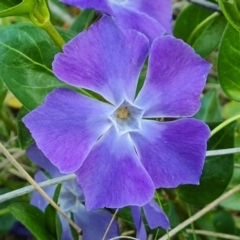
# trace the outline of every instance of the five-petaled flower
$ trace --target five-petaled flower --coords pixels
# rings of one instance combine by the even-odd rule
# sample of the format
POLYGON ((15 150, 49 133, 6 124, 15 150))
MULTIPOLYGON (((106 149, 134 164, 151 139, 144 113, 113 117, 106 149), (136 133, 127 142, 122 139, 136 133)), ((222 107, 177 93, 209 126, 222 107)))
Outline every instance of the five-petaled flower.
MULTIPOLYGON (((83 203, 85 200, 81 189, 75 180, 73 180, 62 184, 61 190, 59 195, 58 204, 62 209, 69 217, 73 216, 75 223, 81 228, 82 232, 82 240, 89 240, 94 239, 98 240, 102 239, 107 228, 113 216, 108 212, 103 210, 99 210, 87 211, 83 203)), ((36 146, 35 143, 27 149, 26 153, 29 159, 39 166, 45 170, 53 177, 58 177, 62 175, 55 166, 53 166, 50 162, 36 146)), ((31 200, 31 204, 36 206, 44 212, 48 204, 48 203, 36 190, 32 196, 31 200)), ((59 215, 62 225, 62 240, 69 240, 73 239, 70 227, 68 222, 60 215, 59 215)), ((116 221, 114 220, 107 234, 107 239, 115 237, 119 235, 119 231, 118 226, 116 221)), ((48 179, 44 173, 40 170, 35 173, 35 180, 38 182, 46 181, 48 179)), ((55 192, 56 186, 46 187, 45 190, 50 197, 53 197, 55 192)))
POLYGON ((172 33, 172 0, 61 0, 62 2, 82 8, 94 9, 103 13, 110 15, 121 27, 129 29, 134 29, 143 33, 149 38, 151 42, 157 37, 162 35, 166 32, 170 34, 172 33))
POLYGON ((182 41, 170 36, 162 36, 155 39, 150 48, 148 39, 140 32, 120 28, 110 17, 105 16, 87 31, 81 33, 64 46, 64 53, 57 54, 53 63, 53 70, 56 76, 67 84, 96 92, 107 101, 100 101, 83 95, 75 91, 64 88, 57 88, 47 96, 44 103, 24 117, 23 121, 30 130, 38 147, 61 172, 66 174, 75 172, 85 197, 87 209, 92 209, 106 207, 117 208, 129 205, 140 206, 144 205, 152 199, 156 188, 174 188, 181 184, 198 184, 203 167, 206 149, 206 142, 210 134, 209 128, 203 122, 196 119, 187 118, 170 121, 157 121, 155 119, 187 117, 194 115, 200 107, 200 94, 204 87, 207 75, 210 69, 210 64, 195 54, 193 49, 182 41), (140 92, 136 95, 136 90, 140 73, 149 53, 148 70, 145 82, 140 92))

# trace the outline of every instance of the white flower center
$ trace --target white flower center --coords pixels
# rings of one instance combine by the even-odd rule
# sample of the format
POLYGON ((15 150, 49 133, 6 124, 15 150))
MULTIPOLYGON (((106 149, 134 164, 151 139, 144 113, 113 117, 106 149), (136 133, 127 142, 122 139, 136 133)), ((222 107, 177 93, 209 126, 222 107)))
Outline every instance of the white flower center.
POLYGON ((141 121, 143 114, 143 110, 132 104, 127 101, 123 101, 116 109, 110 118, 119 133, 119 134, 123 134, 127 132, 135 131, 139 131, 141 128, 141 121))

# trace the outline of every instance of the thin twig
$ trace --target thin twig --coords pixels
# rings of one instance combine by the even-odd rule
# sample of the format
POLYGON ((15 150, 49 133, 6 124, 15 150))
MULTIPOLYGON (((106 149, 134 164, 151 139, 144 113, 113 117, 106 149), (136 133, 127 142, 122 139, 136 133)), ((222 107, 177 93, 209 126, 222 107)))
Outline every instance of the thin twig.
MULTIPOLYGON (((36 189, 31 185, 6 193, 1 195, 0 196, 0 203, 16 197, 18 197, 32 192, 36 189)), ((69 174, 71 175, 67 175, 59 177, 42 182, 38 183, 39 186, 43 188, 55 185, 72 180, 73 180, 76 178, 75 174, 69 174)))
MULTIPOLYGON (((36 189, 32 186, 27 186, 5 194, 1 195, 0 196, 0 203, 16 197, 22 196, 22 195, 30 193, 34 191, 36 189)), ((38 183, 39 186, 45 188, 43 187, 47 187, 63 183, 64 182, 70 181, 75 179, 76 178, 75 174, 69 174, 71 175, 66 175, 52 179, 42 182, 38 183)), ((214 156, 231 154, 238 153, 240 152, 240 148, 231 148, 229 149, 215 150, 207 151, 206 156, 214 156)), ((0 167, 2 167, 2 163, 1 162, 0 167)), ((5 163, 5 161, 3 165, 7 164, 5 163)), ((236 167, 239 167, 236 165, 235 163, 236 167)))
POLYGON ((208 2, 204 0, 188 0, 188 2, 199 5, 208 9, 210 9, 216 11, 221 12, 221 10, 219 6, 218 5, 211 2, 208 2))
POLYGON ((128 236, 117 236, 119 237, 115 237, 108 240, 112 240, 123 239, 129 239, 136 240, 140 240, 140 239, 128 236))
POLYGON ((158 240, 167 240, 171 237, 173 236, 186 227, 193 222, 200 218, 215 207, 221 202, 229 197, 235 193, 240 190, 240 184, 239 184, 232 189, 225 193, 221 196, 208 205, 198 212, 191 217, 186 220, 170 231, 158 240))
MULTIPOLYGON (((194 230, 195 234, 208 236, 215 237, 223 238, 224 239, 239 240, 239 237, 237 236, 221 233, 217 233, 209 231, 201 230, 194 230)), ((192 229, 186 229, 186 232, 189 233, 193 233, 192 229)))
POLYGON ((119 209, 116 209, 115 213, 114 213, 110 222, 106 230, 102 239, 102 240, 106 240, 105 239, 108 233, 113 222, 116 217, 117 213, 119 209))
POLYGON ((18 171, 25 176, 26 180, 32 185, 33 185, 36 190, 55 208, 72 226, 80 235, 81 229, 62 211, 61 209, 45 192, 34 180, 25 170, 12 156, 4 146, 0 143, 0 149, 1 151, 5 156, 18 171))

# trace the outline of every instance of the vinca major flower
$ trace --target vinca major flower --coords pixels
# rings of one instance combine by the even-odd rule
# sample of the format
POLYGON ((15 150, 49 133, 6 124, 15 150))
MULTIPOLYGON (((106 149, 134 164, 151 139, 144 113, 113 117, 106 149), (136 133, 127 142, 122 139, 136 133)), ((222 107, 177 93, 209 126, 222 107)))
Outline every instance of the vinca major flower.
POLYGON ((65 88, 57 88, 47 96, 43 104, 24 117, 23 121, 29 129, 38 147, 51 162, 63 174, 76 173, 77 179, 84 193, 87 209, 93 209, 105 207, 120 208, 128 205, 142 206, 150 202, 153 197, 156 188, 174 188, 182 184, 198 184, 202 171, 206 149, 206 143, 210 133, 209 128, 200 120, 188 118, 196 113, 200 106, 200 94, 204 87, 207 75, 210 69, 210 64, 198 56, 191 47, 182 41, 171 36, 162 36, 155 39, 149 48, 149 39, 139 32, 120 28, 110 17, 105 16, 87 31, 81 33, 66 44, 63 49, 63 53, 56 54, 53 64, 54 74, 62 81, 75 87, 83 88, 97 93, 106 100, 102 101, 83 95, 76 91, 65 88), (148 67, 146 79, 139 93, 136 91, 140 74, 148 55, 148 67))
POLYGON ((62 0, 62 2, 82 8, 87 8, 96 10, 112 16, 115 21, 123 28, 134 29, 139 31, 143 33, 152 41, 157 37, 167 32, 167 33, 172 34, 172 8, 172 0, 62 0))
MULTIPOLYGON (((83 193, 81 189, 74 179, 73 180, 62 184, 61 190, 59 195, 58 202, 59 205, 66 214, 71 218, 71 212, 75 222, 82 230, 82 234, 83 240, 97 239, 102 239, 110 221, 112 220, 112 216, 108 211, 99 210, 87 211, 83 205, 84 199, 83 193)), ((34 143, 33 145, 28 148, 26 153, 30 160, 45 170, 53 177, 58 177, 62 175, 55 166, 53 166, 50 162, 36 146, 34 143)), ((31 200, 31 204, 36 206, 43 211, 44 211, 48 204, 48 203, 36 190, 32 196, 31 200)), ((60 215, 59 215, 62 225, 62 240, 69 240, 73 239, 70 227, 68 222, 60 215)), ((119 234, 117 222, 114 220, 109 230, 107 235, 107 239, 109 239, 118 236, 119 234)), ((48 179, 45 174, 41 171, 37 171, 35 175, 35 180, 38 182, 46 181, 48 179)), ((45 189, 45 190, 49 196, 53 197, 55 192, 56 186, 52 186, 45 189)))

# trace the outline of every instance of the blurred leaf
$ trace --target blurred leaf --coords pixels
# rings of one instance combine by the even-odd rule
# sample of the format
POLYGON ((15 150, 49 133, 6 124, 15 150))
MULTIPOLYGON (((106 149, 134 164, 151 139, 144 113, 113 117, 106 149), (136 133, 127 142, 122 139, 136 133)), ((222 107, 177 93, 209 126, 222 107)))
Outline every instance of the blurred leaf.
MULTIPOLYGON (((225 155, 219 156, 207 157, 205 161, 203 172, 200 181, 200 185, 184 185, 179 187, 178 190, 179 197, 186 202, 195 205, 201 205, 206 204, 212 201, 218 197, 223 193, 227 186, 232 176, 233 170, 233 163, 234 155, 225 155)), ((234 147, 234 135, 236 123, 232 123, 227 126, 211 137, 208 142, 208 150, 212 150, 230 148, 234 147)))
MULTIPOLYGON (((69 224, 69 226, 71 231, 71 235, 73 239, 74 240, 79 240, 79 235, 77 231, 76 232, 76 228, 75 230, 71 224, 69 224)), ((72 212, 71 213, 71 219, 74 223, 74 216, 72 212)))
POLYGON ((35 1, 33 0, 0 0, 0 18, 10 16, 15 16, 24 15, 29 13, 32 12, 33 9, 35 5, 35 1))
MULTIPOLYGON (((55 208, 52 207, 52 205, 48 204, 45 210, 44 218, 45 220, 45 226, 54 237, 55 239, 60 240, 61 240, 62 232, 62 225, 58 214, 55 208)), ((57 204, 61 189, 61 185, 58 185, 55 191, 53 199, 56 204, 57 204)))
POLYGON ((176 20, 174 27, 174 36, 182 39, 186 42, 187 42, 193 30, 205 19, 213 13, 213 11, 194 4, 192 4, 187 7, 181 12, 176 20))
MULTIPOLYGON (((217 233, 218 232, 219 232, 227 234, 234 235, 236 233, 236 229, 234 221, 231 215, 227 212, 223 210, 220 210, 216 212, 214 217, 213 219, 213 223, 215 227, 217 233)), ((218 238, 219 240, 222 238, 218 238)))
MULTIPOLYGON (((59 81, 54 75, 51 69, 51 66, 54 56, 59 50, 57 46, 56 46, 46 32, 33 26, 32 24, 19 24, 1 28, 0 29, 0 61, 1 77, 9 89, 28 110, 30 110, 36 107, 43 102, 45 96, 55 88, 61 86, 67 86, 63 82, 59 81)), ((62 35, 65 39, 69 39, 75 35, 73 32, 66 32, 61 30, 62 35)))
POLYGON ((226 26, 227 22, 224 16, 223 15, 220 15, 216 16, 205 24, 204 25, 203 27, 199 28, 188 42, 200 56, 204 58, 207 56, 216 49, 219 44, 226 26))
POLYGON ((240 31, 240 13, 239 4, 240 6, 239 0, 228 1, 224 0, 218 0, 220 7, 224 14, 227 19, 232 26, 238 31, 240 31))
POLYGON ((17 127, 18 137, 19 143, 21 148, 24 149, 28 148, 34 141, 29 130, 27 129, 25 125, 22 121, 22 118, 29 112, 26 108, 22 107, 19 111, 17 115, 17 127))
POLYGON ((26 203, 15 203, 8 206, 8 207, 10 211, 15 217, 18 220, 38 239, 41 240, 54 240, 54 239, 50 234, 45 227, 45 221, 43 212, 42 212, 37 208, 36 207, 26 203))
POLYGON ((240 114, 240 104, 239 102, 231 101, 227 103, 223 106, 222 110, 222 114, 223 118, 227 119, 235 116, 239 114, 240 114))
POLYGON ((220 83, 222 87, 222 88, 228 97, 236 101, 240 101, 240 45, 240 33, 236 30, 229 24, 228 24, 223 36, 220 46, 218 60, 218 74, 220 83))
POLYGON ((7 90, 0 76, 0 110, 1 110, 3 102, 6 96, 7 92, 7 90))
MULTIPOLYGON (((16 199, 13 199, 0 203, 0 232, 9 232, 12 226, 15 221, 15 219, 12 215, 8 210, 7 206, 12 203, 17 200, 16 199)), ((9 189, 4 188, 0 188, 0 195, 4 194, 10 191, 9 189)))
POLYGON ((205 122, 218 122, 222 120, 221 115, 221 108, 216 89, 212 89, 212 90, 206 93, 201 99, 201 107, 199 111, 194 117, 198 119, 202 120, 205 122))
MULTIPOLYGON (((240 206, 239 202, 240 196, 240 192, 237 192, 226 199, 220 203, 221 206, 226 208, 230 210, 236 211, 240 211, 240 206)), ((240 170, 239 168, 235 168, 234 171, 233 176, 229 185, 228 189, 232 189, 234 187, 238 184, 240 183, 240 170)))
POLYGON ((94 14, 94 11, 92 10, 83 10, 75 20, 72 25, 71 24, 70 30, 72 30, 76 32, 82 32, 82 31, 87 29, 89 27, 90 23, 93 18, 94 14))

